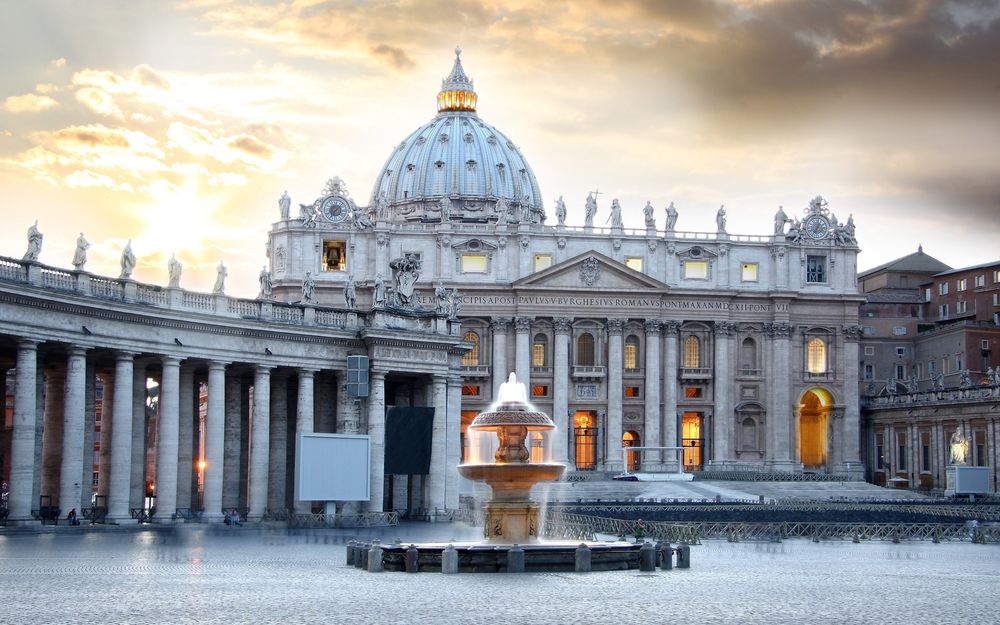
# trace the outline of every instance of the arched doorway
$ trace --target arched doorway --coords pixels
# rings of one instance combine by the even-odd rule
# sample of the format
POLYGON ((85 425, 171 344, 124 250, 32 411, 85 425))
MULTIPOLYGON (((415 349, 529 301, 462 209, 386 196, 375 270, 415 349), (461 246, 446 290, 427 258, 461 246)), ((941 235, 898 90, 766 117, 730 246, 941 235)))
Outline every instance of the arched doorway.
MULTIPOLYGON (((634 472, 639 470, 640 466, 641 452, 637 451, 628 451, 626 454, 626 464, 628 471, 634 472)), ((627 431, 623 433, 622 442, 622 447, 632 447, 641 446, 641 442, 639 434, 634 431, 627 431)))
POLYGON ((682 435, 681 441, 683 448, 683 461, 685 470, 694 471, 702 469, 702 454, 703 444, 702 431, 703 417, 701 412, 684 412, 681 419, 682 435))
POLYGON ((596 414, 592 411, 577 411, 574 416, 574 447, 575 469, 580 470, 594 470, 596 462, 596 414))
POLYGON ((832 397, 828 391, 817 386, 808 390, 802 395, 799 405, 799 426, 798 431, 799 457, 804 467, 822 467, 826 464, 829 446, 828 427, 830 410, 834 402, 832 397))

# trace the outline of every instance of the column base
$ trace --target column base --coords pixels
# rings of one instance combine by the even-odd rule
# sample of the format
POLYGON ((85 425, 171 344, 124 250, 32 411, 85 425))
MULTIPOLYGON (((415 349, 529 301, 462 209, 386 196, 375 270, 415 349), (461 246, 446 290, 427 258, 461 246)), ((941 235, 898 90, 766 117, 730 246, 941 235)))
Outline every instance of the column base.
POLYGON ((30 516, 28 517, 23 517, 19 518, 13 517, 8 517, 6 524, 9 527, 40 527, 42 524, 40 520, 30 516))
POLYGON ((860 462, 855 461, 853 462, 848 462, 843 462, 837 466, 836 471, 839 474, 845 475, 850 481, 864 481, 864 465, 860 462))
POLYGON ((803 466, 801 463, 790 460, 770 460, 766 462, 766 467, 771 471, 780 473, 801 474, 803 471, 803 466))

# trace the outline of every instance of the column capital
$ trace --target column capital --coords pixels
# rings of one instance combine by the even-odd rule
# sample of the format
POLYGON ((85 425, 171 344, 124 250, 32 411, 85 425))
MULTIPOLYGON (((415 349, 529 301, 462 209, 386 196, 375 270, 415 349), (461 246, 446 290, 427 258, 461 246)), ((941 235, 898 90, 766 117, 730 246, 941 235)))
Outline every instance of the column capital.
POLYGON ((40 341, 36 339, 24 338, 17 339, 17 344, 19 349, 29 350, 37 350, 40 341))
POLYGON ((270 374, 271 370, 272 370, 276 367, 272 365, 259 364, 255 364, 254 367, 255 374, 270 374))
POLYGON ((68 347, 68 353, 70 356, 77 355, 81 355, 86 356, 87 351, 93 347, 88 346, 73 344, 68 347))
POLYGON ((174 366, 179 367, 181 362, 183 358, 175 356, 169 355, 163 355, 160 359, 163 366, 174 366))
POLYGON ((209 361, 208 366, 210 371, 214 370, 216 371, 220 370, 225 371, 226 367, 231 363, 227 361, 216 361, 212 360, 214 361, 209 361))
POLYGON ((313 377, 314 375, 320 371, 317 369, 305 367, 301 367, 297 369, 299 376, 313 377))
POLYGON ((509 329, 512 319, 508 317, 493 317, 491 320, 491 327, 494 332, 505 332, 509 329))
POLYGON ((123 350, 116 350, 115 355, 116 361, 133 361, 138 354, 139 353, 131 351, 123 350))
POLYGON ((678 335, 681 324, 678 320, 669 320, 664 322, 663 321, 662 329, 664 333, 669 336, 676 336, 678 335))
POLYGON ((557 317, 553 319, 553 327, 556 334, 568 334, 572 328, 572 318, 566 317, 557 317))
POLYGON ((518 333, 529 332, 531 328, 534 318, 526 316, 519 316, 514 319, 515 328, 518 333))
POLYGON ((644 323, 644 328, 647 335, 657 335, 661 332, 663 325, 662 321, 656 320, 646 320, 644 323))
POLYGON ((374 379, 377 378, 383 381, 388 372, 376 369, 374 369, 369 372, 370 379, 374 379))
POLYGON ((728 321, 716 321, 714 325, 714 330, 716 335, 722 337, 730 336, 734 334, 736 328, 735 324, 728 321))
POLYGON ((785 323, 765 323, 763 327, 764 332, 767 336, 775 338, 782 338, 786 339, 790 337, 793 330, 789 324, 785 323))
POLYGON ((619 318, 610 318, 606 320, 606 325, 609 335, 618 336, 622 334, 626 320, 619 318))

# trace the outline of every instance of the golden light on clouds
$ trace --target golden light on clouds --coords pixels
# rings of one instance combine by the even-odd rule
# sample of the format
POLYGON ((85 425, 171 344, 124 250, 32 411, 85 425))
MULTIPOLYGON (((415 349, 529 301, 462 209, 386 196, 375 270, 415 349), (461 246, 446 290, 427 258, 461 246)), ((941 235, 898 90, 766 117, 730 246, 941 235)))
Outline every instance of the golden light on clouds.
MULTIPOLYGON (((254 293, 268 227, 276 215, 276 198, 287 188, 296 202, 312 203, 327 177, 343 176, 359 204, 367 204, 374 176, 395 144, 435 113, 435 97, 460 43, 466 70, 476 83, 479 114, 518 143, 539 179, 547 204, 564 195, 572 223, 582 221, 583 198, 595 187, 603 190, 601 211, 613 196, 621 199, 627 226, 639 225, 647 199, 659 210, 676 201, 684 228, 709 231, 717 205, 727 204, 731 232, 764 233, 778 204, 791 213, 822 192, 838 214, 855 213, 864 269, 910 252, 921 242, 929 253, 955 266, 995 260, 1000 238, 1000 82, 993 67, 1000 56, 1000 9, 994 2, 906 0, 832 3, 787 0, 566 2, 443 0, 348 3, 315 1, 252 4, 227 0, 195 0, 186 2, 62 7, 45 13, 45 28, 67 33, 62 39, 45 36, 38 19, 9 20, 3 37, 19 50, 18 65, 0 79, 0 187, 25 228, 37 216, 46 235, 42 261, 66 267, 80 229, 93 241, 93 270, 116 275, 120 246, 131 237, 140 260, 138 276, 161 281, 171 251, 185 262, 185 286, 208 289, 220 257, 227 261, 232 292, 254 293)), ((0 234, 0 256, 23 253, 23 227, 0 234)))

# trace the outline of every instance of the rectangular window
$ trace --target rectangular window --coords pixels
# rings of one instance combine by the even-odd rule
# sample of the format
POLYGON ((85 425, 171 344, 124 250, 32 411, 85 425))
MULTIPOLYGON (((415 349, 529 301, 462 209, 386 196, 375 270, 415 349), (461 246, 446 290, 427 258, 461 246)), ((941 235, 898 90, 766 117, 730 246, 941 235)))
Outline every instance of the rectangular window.
POLYGON ((462 396, 471 396, 475 397, 480 395, 480 386, 476 385, 462 385, 462 396))
POLYGON ((987 339, 981 339, 981 350, 988 350, 990 349, 989 340, 987 339))
POLYGON ((958 301, 956 304, 956 314, 962 314, 967 312, 967 301, 958 301))
POLYGON ((685 398, 701 398, 703 395, 703 389, 699 387, 684 387, 684 394, 685 398))
POLYGON ((973 433, 973 462, 974 466, 987 466, 988 459, 986 451, 986 432, 982 430, 978 430, 973 433))
POLYGON ((992 296, 992 305, 995 306, 1000 306, 1000 293, 993 293, 992 296))
POLYGON ((940 304, 939 307, 939 317, 943 319, 949 316, 949 304, 940 304))
POLYGON ((626 257, 625 261, 625 265, 633 270, 641 272, 643 269, 643 257, 626 257))
POLYGON ((905 366, 898 363, 895 367, 895 379, 900 380, 905 379, 905 366))
POLYGON ((624 389, 624 397, 629 398, 640 398, 640 387, 636 386, 625 386, 624 389))
POLYGON ((962 356, 960 355, 956 355, 955 362, 955 370, 960 372, 964 369, 963 364, 962 356))
POLYGON ((824 256, 815 256, 811 255, 807 257, 806 278, 806 282, 811 283, 823 283, 827 281, 827 275, 826 264, 827 258, 824 256))
POLYGON ((865 346, 864 349, 864 355, 867 356, 873 356, 875 352, 874 346, 865 346))
POLYGON ((485 274, 487 271, 487 256, 484 254, 467 254, 469 253, 461 255, 461 271, 464 273, 478 273, 485 274))
POLYGON ((534 254, 534 271, 540 271, 549 268, 552 264, 552 254, 534 254))
POLYGON ((545 367, 545 359, 546 343, 537 342, 532 345, 532 367, 545 367))
POLYGON ((886 468, 885 464, 884 449, 883 445, 880 443, 876 445, 876 469, 881 470, 886 468))
POLYGON ((907 471, 905 433, 899 432, 897 435, 897 471, 907 471))
POLYGON ((897 358, 898 357, 902 357, 904 356, 906 352, 906 348, 902 346, 897 346, 895 351, 896 351, 897 358))
POLYGON ((893 335, 898 336, 902 336, 907 334, 907 330, 906 327, 902 326, 895 326, 893 329, 893 335))
POLYGON ((346 260, 346 241, 329 240, 323 243, 322 271, 326 272, 347 271, 346 260))
POLYGON ((983 274, 975 277, 975 287, 977 288, 984 287, 985 285, 985 278, 986 278, 985 274, 983 274))
POLYGON ((967 278, 961 278, 956 280, 956 285, 957 291, 963 291, 967 290, 967 278))
POLYGON ((941 282, 938 286, 939 295, 947 295, 949 291, 948 284, 948 282, 941 282))
POLYGON ((686 260, 684 263, 684 279, 708 279, 708 261, 698 261, 686 260))
POLYGON ((929 287, 924 289, 924 298, 925 302, 929 302, 931 299, 931 290, 929 287))
POLYGON ((546 385, 532 385, 532 397, 544 397, 548 396, 548 391, 549 387, 546 385))
POLYGON ((921 471, 928 472, 930 471, 930 432, 924 432, 920 434, 921 440, 921 471))
POLYGON ((758 282, 758 263, 741 263, 741 280, 744 282, 758 282))
POLYGON ((1000 270, 994 270, 992 273, 992 279, 993 283, 1000 283, 1000 270))
POLYGON ((873 364, 867 363, 864 366, 864 380, 874 380, 874 368, 873 364))
POLYGON ((927 365, 929 374, 933 374, 936 373, 936 361, 932 360, 929 360, 927 365))
POLYGON ((948 356, 944 356, 942 359, 942 373, 949 373, 950 370, 949 365, 949 360, 948 356))

